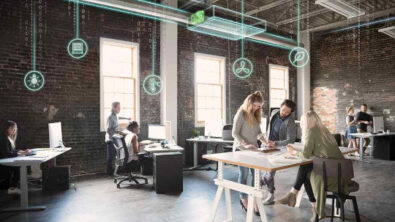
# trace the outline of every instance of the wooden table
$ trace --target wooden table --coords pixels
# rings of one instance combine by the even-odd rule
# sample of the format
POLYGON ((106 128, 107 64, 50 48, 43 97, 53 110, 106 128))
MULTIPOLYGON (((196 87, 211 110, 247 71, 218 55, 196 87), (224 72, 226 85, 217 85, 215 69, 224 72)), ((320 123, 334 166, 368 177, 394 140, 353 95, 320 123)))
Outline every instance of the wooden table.
MULTIPOLYGON (((281 151, 267 153, 252 151, 243 151, 223 153, 204 155, 203 158, 218 162, 218 178, 213 180, 218 187, 212 208, 209 221, 214 222, 216 213, 223 191, 225 190, 225 196, 227 211, 227 221, 232 221, 231 202, 230 189, 248 194, 248 203, 246 219, 247 222, 252 222, 253 218, 253 207, 256 201, 259 210, 261 221, 266 222, 267 220, 265 212, 263 207, 262 200, 265 191, 261 189, 260 179, 261 177, 261 171, 272 172, 311 163, 313 161, 309 159, 303 159, 293 160, 292 163, 274 163, 269 159, 276 155, 286 154, 286 150, 282 149, 281 151), (223 179, 223 165, 224 163, 256 169, 254 177, 255 179, 254 187, 223 179)), ((343 154, 354 153, 357 149, 351 148, 339 147, 343 154)), ((300 202, 296 204, 299 206, 304 190, 304 188, 298 195, 297 201, 300 202)))
POLYGON ((13 208, 5 209, 2 211, 34 211, 43 210, 47 207, 43 206, 28 206, 28 194, 27 171, 27 166, 30 166, 43 163, 55 158, 60 155, 72 149, 70 148, 36 148, 38 149, 31 149, 36 152, 36 155, 30 156, 21 156, 17 157, 0 159, 0 164, 2 165, 20 167, 20 177, 21 199, 20 197, 21 204, 19 208, 13 208))

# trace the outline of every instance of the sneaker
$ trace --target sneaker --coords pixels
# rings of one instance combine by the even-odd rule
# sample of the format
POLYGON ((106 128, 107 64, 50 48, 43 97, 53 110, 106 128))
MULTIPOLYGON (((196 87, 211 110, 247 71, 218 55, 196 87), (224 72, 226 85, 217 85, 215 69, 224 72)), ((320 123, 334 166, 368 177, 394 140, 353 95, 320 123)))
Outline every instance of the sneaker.
POLYGON ((271 205, 275 203, 274 200, 274 195, 273 193, 269 193, 268 197, 263 201, 263 204, 266 205, 271 205))
POLYGON ((287 205, 293 207, 295 206, 296 202, 296 194, 295 194, 291 192, 290 192, 282 198, 278 200, 275 201, 275 203, 280 204, 287 205))
POLYGON ((7 192, 9 195, 20 195, 21 193, 20 189, 18 188, 9 188, 7 192))

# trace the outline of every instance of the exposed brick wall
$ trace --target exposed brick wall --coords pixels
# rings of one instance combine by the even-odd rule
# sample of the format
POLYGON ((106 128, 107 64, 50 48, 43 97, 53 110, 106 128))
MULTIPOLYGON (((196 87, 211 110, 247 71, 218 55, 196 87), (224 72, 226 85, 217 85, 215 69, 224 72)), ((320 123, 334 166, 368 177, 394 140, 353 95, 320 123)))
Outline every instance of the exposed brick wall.
MULTIPOLYGON (((104 133, 100 133, 100 77, 99 50, 100 37, 109 38, 139 43, 140 51, 140 83, 151 71, 151 33, 152 21, 140 18, 80 5, 81 13, 80 36, 88 42, 89 51, 85 58, 78 60, 71 59, 66 50, 66 45, 74 36, 74 4, 60 0, 38 0, 37 15, 37 67, 45 76, 46 83, 43 89, 37 92, 30 92, 23 86, 23 78, 25 73, 31 70, 30 21, 30 0, 5 0, 0 2, 0 19, 1 23, 0 52, 0 122, 10 118, 18 123, 19 131, 18 142, 21 148, 42 147, 48 147, 48 123, 54 121, 61 121, 63 129, 63 139, 67 146, 72 146, 72 150, 58 158, 58 164, 71 164, 73 173, 104 171, 106 149, 104 142, 104 133), (48 120, 48 114, 43 110, 52 104, 59 110, 52 120, 48 120)), ((147 123, 160 123, 160 96, 147 96, 141 87, 140 93, 141 97, 140 118, 142 129, 142 137, 146 137, 147 131, 147 123)), ((157 53, 157 59, 159 65, 159 52, 157 53)))
POLYGON ((226 115, 227 123, 232 124, 234 116, 247 95, 257 90, 261 91, 264 95, 264 115, 268 116, 269 108, 269 64, 273 64, 282 65, 290 67, 289 72, 289 79, 290 99, 296 101, 296 69, 291 66, 288 61, 288 50, 271 47, 246 41, 245 48, 245 57, 251 60, 254 65, 254 72, 248 79, 242 80, 237 78, 232 72, 231 67, 234 61, 240 57, 240 41, 228 41, 223 39, 200 34, 189 31, 179 26, 178 41, 178 51, 179 55, 178 70, 178 144, 185 145, 185 139, 192 137, 195 128, 194 95, 194 53, 201 53, 225 57, 226 61, 226 115))
POLYGON ((370 114, 383 116, 383 109, 391 109, 391 114, 385 116, 385 126, 395 132, 395 52, 394 48, 395 44, 395 39, 376 31, 391 24, 378 24, 369 27, 319 36, 314 36, 311 46, 311 75, 312 105, 318 112, 328 127, 334 132, 344 132, 346 127, 345 121, 346 113, 346 107, 352 105, 359 111, 361 103, 368 103, 370 114))

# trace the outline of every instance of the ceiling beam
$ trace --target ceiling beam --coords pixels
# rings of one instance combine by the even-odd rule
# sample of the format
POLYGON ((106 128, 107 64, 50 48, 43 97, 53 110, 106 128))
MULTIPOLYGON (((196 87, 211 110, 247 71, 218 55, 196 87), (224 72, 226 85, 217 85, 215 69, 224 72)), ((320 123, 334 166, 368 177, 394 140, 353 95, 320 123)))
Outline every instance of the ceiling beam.
POLYGON ((258 13, 275 7, 279 6, 288 2, 290 2, 293 0, 277 0, 273 2, 263 6, 259 7, 256 9, 246 12, 247 15, 250 15, 258 13))
MULTIPOLYGON (((301 15, 301 19, 305 19, 311 17, 316 16, 323 13, 330 12, 334 12, 326 8, 322 8, 317 10, 309 12, 306 13, 301 15)), ((287 19, 284 20, 276 23, 276 25, 283 25, 294 22, 298 20, 298 16, 295 16, 295 17, 287 19)), ((357 0, 352 0, 347 3, 351 3, 357 2, 357 0)), ((361 0, 363 1, 365 0, 361 0)))
POLYGON ((388 9, 369 14, 356 17, 349 19, 320 26, 311 28, 306 30, 303 30, 303 32, 315 32, 328 30, 336 28, 345 26, 346 25, 351 25, 355 24, 359 22, 363 22, 376 19, 377 18, 390 15, 395 13, 395 8, 390 8, 392 9, 388 9))
POLYGON ((208 4, 209 2, 209 5, 212 5, 219 1, 220 0, 209 0, 208 4))

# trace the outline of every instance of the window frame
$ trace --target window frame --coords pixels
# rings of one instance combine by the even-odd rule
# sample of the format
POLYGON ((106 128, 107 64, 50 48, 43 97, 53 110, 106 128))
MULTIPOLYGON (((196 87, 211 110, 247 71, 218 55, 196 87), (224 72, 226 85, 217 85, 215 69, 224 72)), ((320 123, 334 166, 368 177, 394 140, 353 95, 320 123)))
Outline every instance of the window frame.
MULTIPOLYGON (((105 132, 106 117, 102 116, 104 115, 104 78, 103 55, 103 44, 109 43, 113 45, 124 46, 128 46, 133 48, 132 60, 132 78, 134 81, 135 96, 134 100, 135 106, 135 117, 136 121, 140 122, 140 70, 139 65, 140 67, 139 43, 132 42, 108 38, 100 37, 100 93, 100 131, 105 132), (133 78, 133 74, 135 74, 135 78, 133 78)), ((129 77, 113 77, 116 78, 125 78, 130 79, 129 77)), ((122 103, 121 108, 122 110, 122 103)))
MULTIPOLYGON (((197 62, 198 57, 203 57, 215 59, 221 61, 221 68, 220 79, 222 83, 221 87, 222 87, 221 93, 222 101, 221 107, 222 123, 223 125, 226 121, 226 68, 225 66, 226 62, 226 57, 219 56, 202 53, 199 53, 195 52, 194 55, 194 112, 195 110, 194 123, 195 127, 204 127, 205 123, 201 121, 198 121, 198 97, 197 90, 198 92, 197 74, 197 62)), ((201 83, 199 84, 212 85, 219 85, 221 84, 209 83, 201 83)))
POLYGON ((274 89, 281 90, 285 90, 286 92, 286 94, 285 99, 289 99, 289 67, 285 66, 278 65, 274 64, 269 64, 269 108, 279 108, 281 107, 272 106, 271 90, 274 89), (273 69, 279 69, 283 70, 284 69, 286 70, 284 76, 285 74, 284 80, 285 88, 272 88, 272 74, 271 70, 273 69))

